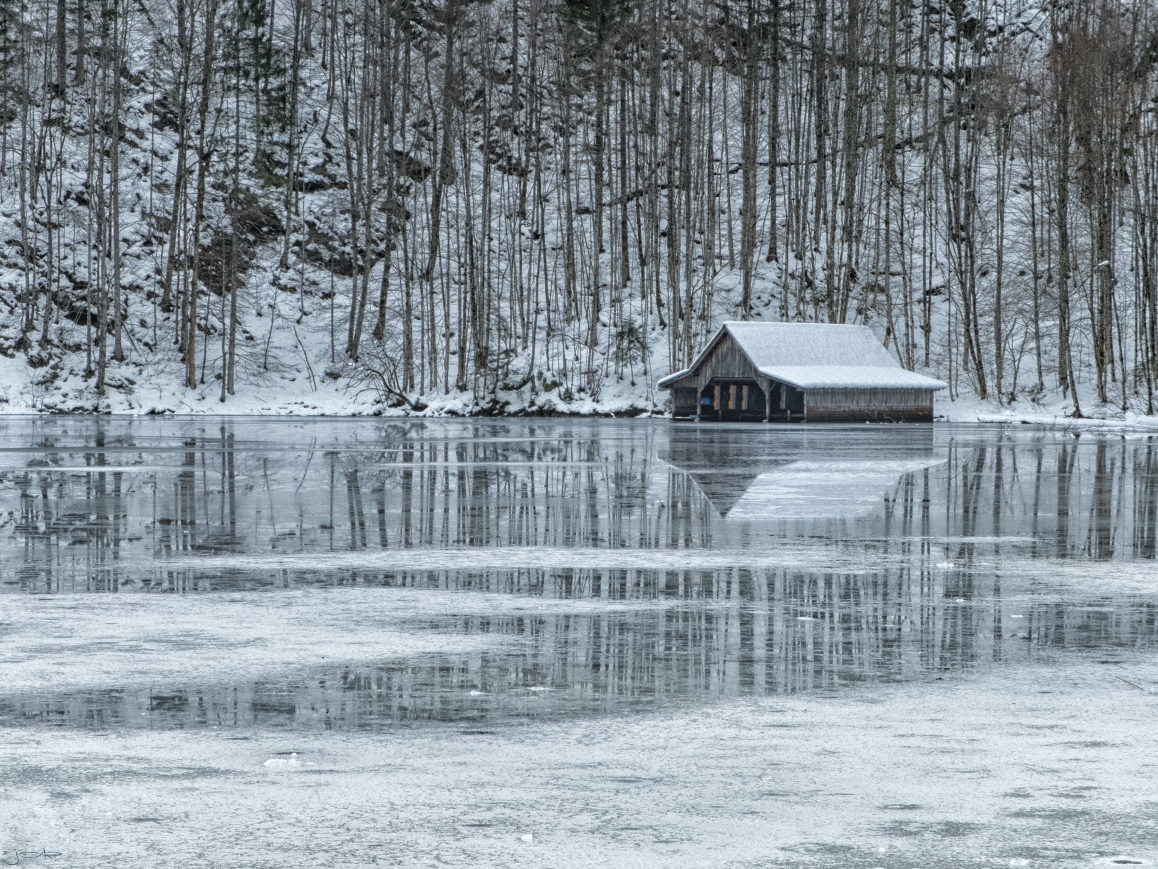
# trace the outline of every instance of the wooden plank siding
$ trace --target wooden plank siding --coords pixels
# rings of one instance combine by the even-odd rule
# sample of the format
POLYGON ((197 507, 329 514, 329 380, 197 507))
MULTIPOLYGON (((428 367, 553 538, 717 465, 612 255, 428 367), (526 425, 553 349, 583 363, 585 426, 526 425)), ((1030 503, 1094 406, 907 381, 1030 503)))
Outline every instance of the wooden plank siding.
POLYGON ((815 409, 848 410, 868 410, 885 407, 900 410, 931 407, 933 402, 933 390, 909 389, 856 388, 841 388, 823 389, 813 388, 806 391, 806 404, 809 410, 815 409))
POLYGON ((809 421, 933 421, 933 391, 921 389, 833 388, 829 389, 810 389, 805 392, 806 416, 809 421))
POLYGON ((735 340, 730 334, 725 333, 698 369, 692 371, 668 387, 674 393, 676 389, 694 389, 698 396, 712 380, 755 380, 761 387, 767 394, 772 382, 759 373, 735 340))
POLYGON ((749 379, 759 376, 750 360, 730 334, 725 333, 701 367, 700 372, 701 382, 705 384, 714 379, 749 379))
POLYGON ((693 416, 698 412, 699 392, 693 387, 680 385, 671 388, 672 404, 672 415, 678 417, 693 416))

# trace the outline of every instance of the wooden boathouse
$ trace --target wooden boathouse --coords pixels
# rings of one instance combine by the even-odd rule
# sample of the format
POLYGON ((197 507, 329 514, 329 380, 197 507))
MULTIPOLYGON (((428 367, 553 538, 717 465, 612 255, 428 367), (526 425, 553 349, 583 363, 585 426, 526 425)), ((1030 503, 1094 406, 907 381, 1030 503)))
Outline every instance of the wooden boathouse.
POLYGON ((673 419, 747 421, 878 422, 932 422, 934 392, 947 386, 941 381, 904 369, 866 326, 804 323, 725 322, 689 367, 660 380, 657 386, 671 391, 673 419))

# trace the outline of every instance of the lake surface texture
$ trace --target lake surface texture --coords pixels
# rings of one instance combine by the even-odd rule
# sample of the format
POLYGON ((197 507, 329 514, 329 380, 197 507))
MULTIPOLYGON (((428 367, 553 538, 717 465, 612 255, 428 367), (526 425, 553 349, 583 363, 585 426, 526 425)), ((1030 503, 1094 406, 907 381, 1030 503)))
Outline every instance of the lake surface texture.
POLYGON ((436 421, 0 418, 0 843, 5 863, 52 866, 836 866, 867 867, 1156 865, 1158 847, 1158 438, 996 427, 715 425, 658 421, 436 421))

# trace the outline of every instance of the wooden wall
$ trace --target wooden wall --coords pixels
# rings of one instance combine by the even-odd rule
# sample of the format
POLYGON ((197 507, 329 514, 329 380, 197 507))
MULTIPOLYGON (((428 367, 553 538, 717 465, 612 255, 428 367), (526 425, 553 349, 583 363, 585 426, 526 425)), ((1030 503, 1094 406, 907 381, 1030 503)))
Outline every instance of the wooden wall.
POLYGON ((811 389, 806 391, 806 416, 809 421, 918 421, 931 422, 933 417, 933 391, 929 389, 811 389))
POLYGON ((918 409, 932 406, 933 401, 932 390, 924 389, 887 389, 875 388, 853 389, 814 389, 806 390, 807 404, 809 409, 856 410, 867 410, 876 408, 905 409, 918 409))
MULTIPOLYGON (((699 391, 693 386, 678 385, 671 387, 672 407, 672 416, 692 416, 698 412, 699 398, 699 391)), ((680 384, 688 383, 688 380, 680 380, 680 384)))
POLYGON ((760 375, 731 335, 727 332, 714 347, 698 369, 694 369, 686 376, 677 381, 670 387, 673 391, 678 388, 694 388, 698 395, 714 379, 743 380, 756 380, 766 391, 769 384, 768 378, 760 375))
POLYGON ((760 376, 751 362, 729 332, 725 333, 701 367, 699 373, 701 388, 713 379, 767 379, 760 376))

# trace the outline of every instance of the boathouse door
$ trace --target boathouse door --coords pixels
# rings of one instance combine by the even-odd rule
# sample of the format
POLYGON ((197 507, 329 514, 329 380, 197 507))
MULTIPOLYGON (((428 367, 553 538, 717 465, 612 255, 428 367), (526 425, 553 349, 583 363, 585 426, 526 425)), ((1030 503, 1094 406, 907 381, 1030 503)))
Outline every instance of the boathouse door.
POLYGON ((700 393, 700 418, 706 420, 735 421, 761 421, 765 419, 766 402, 764 392, 754 380, 721 380, 710 382, 700 393))
POLYGON ((804 417, 804 395, 803 391, 779 382, 771 382, 769 397, 772 405, 766 417, 771 421, 802 421, 804 417))

